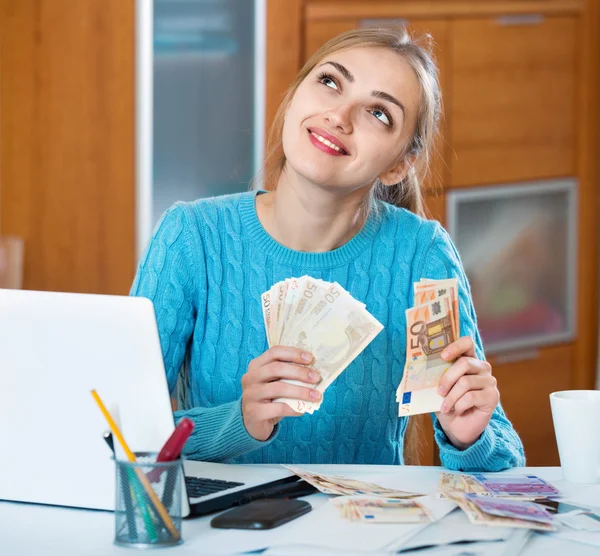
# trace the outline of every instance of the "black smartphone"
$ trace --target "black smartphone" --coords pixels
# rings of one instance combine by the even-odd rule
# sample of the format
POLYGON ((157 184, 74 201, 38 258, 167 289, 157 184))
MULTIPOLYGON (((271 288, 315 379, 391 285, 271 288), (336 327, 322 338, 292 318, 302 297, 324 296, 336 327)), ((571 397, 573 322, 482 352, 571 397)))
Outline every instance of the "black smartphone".
POLYGON ((260 499, 224 512, 211 520, 211 526, 215 528, 254 529, 271 529, 279 526, 309 512, 313 507, 306 501, 294 499, 260 499))

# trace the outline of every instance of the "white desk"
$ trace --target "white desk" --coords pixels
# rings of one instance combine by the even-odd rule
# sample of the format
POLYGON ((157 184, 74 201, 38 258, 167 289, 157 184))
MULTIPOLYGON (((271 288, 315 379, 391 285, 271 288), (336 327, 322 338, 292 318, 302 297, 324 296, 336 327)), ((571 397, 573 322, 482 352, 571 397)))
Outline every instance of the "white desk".
MULTIPOLYGON (((113 546, 114 517, 111 512, 93 511, 6 502, 0 502, 0 554, 8 556, 43 554, 49 556, 98 556, 134 554, 132 550, 113 546)), ((429 492, 435 492, 438 482, 440 468, 430 467, 350 466, 322 465, 307 465, 302 467, 338 474, 359 473, 376 473, 397 475, 422 488, 427 487, 429 492)), ((217 550, 220 536, 231 532, 212 529, 209 523, 212 516, 184 520, 183 529, 184 544, 168 549, 168 553, 211 554, 217 550)), ((522 468, 508 471, 514 473, 530 472, 550 481, 566 496, 583 504, 600 505, 600 484, 593 486, 568 484, 563 481, 560 468, 522 468)), ((527 555, 540 554, 547 556, 570 554, 580 556, 600 554, 600 549, 579 543, 569 542, 534 534, 523 553, 527 555)), ((316 506, 320 505, 328 496, 317 494, 307 498, 316 506)), ((242 534, 251 536, 254 532, 249 531, 242 534)), ((468 552, 468 545, 461 549, 468 552)), ((281 526, 285 528, 295 522, 281 526)))

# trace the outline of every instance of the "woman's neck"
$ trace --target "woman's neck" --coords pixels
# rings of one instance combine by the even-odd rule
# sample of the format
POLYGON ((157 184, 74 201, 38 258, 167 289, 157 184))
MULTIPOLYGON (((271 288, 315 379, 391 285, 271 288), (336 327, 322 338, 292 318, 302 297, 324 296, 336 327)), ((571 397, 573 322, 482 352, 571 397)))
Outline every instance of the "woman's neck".
POLYGON ((268 233, 277 241, 290 249, 303 252, 325 252, 333 250, 347 243, 363 227, 366 212, 363 208, 370 188, 360 188, 347 195, 342 195, 337 191, 328 191, 290 172, 284 170, 280 176, 276 190, 266 195, 257 196, 257 212, 260 222, 268 233))

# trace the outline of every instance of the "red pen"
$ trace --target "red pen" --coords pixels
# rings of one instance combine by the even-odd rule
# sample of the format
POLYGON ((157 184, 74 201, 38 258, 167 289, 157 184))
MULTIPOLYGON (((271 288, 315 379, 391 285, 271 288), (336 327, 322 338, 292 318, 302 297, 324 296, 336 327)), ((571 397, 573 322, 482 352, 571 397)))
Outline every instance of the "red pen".
MULTIPOLYGON (((173 461, 180 457, 181 453, 186 442, 194 429, 194 422, 187 418, 183 418, 179 423, 160 451, 156 463, 173 461)), ((159 468, 155 468, 148 474, 148 478, 153 482, 157 482, 159 480, 163 470, 159 468)))

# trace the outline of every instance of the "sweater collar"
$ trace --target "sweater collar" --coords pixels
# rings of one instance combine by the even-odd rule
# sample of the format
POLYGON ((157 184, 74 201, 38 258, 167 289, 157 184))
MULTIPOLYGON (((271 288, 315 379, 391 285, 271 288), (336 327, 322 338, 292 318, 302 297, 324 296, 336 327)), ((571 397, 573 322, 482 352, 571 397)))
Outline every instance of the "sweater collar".
POLYGON ((333 250, 325 252, 304 252, 290 249, 278 242, 269 235, 262 225, 258 217, 256 209, 256 197, 260 194, 267 193, 263 189, 242 194, 239 207, 241 220, 245 230, 256 247, 275 260, 282 264, 297 266, 307 269, 312 268, 330 268, 342 266, 359 256, 372 242, 381 224, 381 220, 376 210, 371 210, 366 222, 358 233, 353 238, 343 245, 333 250))

